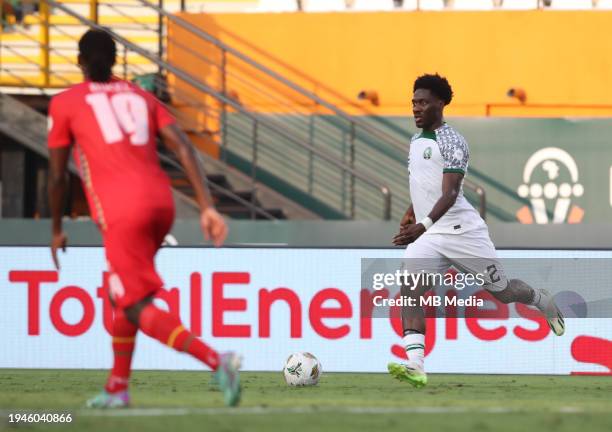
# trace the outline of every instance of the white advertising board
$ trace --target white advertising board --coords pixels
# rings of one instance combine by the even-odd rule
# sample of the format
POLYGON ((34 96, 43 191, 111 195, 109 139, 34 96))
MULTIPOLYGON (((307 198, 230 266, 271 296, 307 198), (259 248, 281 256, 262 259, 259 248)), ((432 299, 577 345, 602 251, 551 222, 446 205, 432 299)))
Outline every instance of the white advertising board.
MULTIPOLYGON (((360 258, 400 258, 401 251, 389 249, 195 248, 163 248, 157 256, 157 267, 166 285, 158 304, 180 314, 184 324, 218 350, 235 350, 244 355, 244 370, 279 371, 289 354, 296 351, 311 351, 320 359, 325 371, 383 372, 388 361, 402 359, 400 325, 387 318, 367 318, 361 313, 369 300, 363 298, 360 286, 360 258)), ((61 272, 54 271, 47 247, 0 247, 0 328, 4 349, 0 350, 0 368, 108 368, 111 363, 111 339, 107 331, 111 311, 103 289, 106 266, 103 249, 98 247, 69 248, 61 257, 61 272)), ((567 374, 610 374, 612 370, 612 319, 568 319, 566 335, 555 338, 542 320, 530 317, 499 319, 429 319, 427 338, 427 371, 436 373, 567 374)), ((201 365, 187 355, 178 353, 143 335, 138 335, 134 365, 136 369, 201 369, 201 365)), ((500 257, 610 257, 612 252, 546 251, 500 251, 500 257)))

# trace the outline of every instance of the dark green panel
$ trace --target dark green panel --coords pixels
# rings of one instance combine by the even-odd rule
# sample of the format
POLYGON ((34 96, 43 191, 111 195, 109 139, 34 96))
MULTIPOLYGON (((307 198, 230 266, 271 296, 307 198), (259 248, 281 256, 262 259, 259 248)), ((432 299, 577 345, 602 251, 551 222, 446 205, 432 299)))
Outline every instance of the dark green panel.
MULTIPOLYGON (((584 222, 612 222, 612 210, 610 193, 612 158, 612 119, 501 119, 485 118, 479 119, 449 118, 448 123, 455 127, 467 139, 470 149, 470 168, 468 174, 472 180, 484 186, 490 206, 489 210, 492 215, 501 211, 516 221, 516 212, 523 206, 532 207, 530 199, 519 196, 518 189, 524 184, 531 189, 535 183, 544 187, 550 183, 553 190, 566 182, 573 190, 576 183, 582 186, 583 192, 581 196, 570 195, 570 210, 574 205, 584 210, 584 222), (578 177, 577 181, 572 180, 567 164, 548 156, 537 164, 528 181, 524 182, 523 173, 528 160, 538 151, 545 148, 563 149, 574 161, 577 167, 578 177)), ((549 223, 553 218, 559 197, 557 192, 557 196, 544 200, 549 223)), ((409 126, 410 118, 395 117, 388 119, 399 125, 409 126)), ((553 150, 549 156, 561 155, 561 151, 553 150)))

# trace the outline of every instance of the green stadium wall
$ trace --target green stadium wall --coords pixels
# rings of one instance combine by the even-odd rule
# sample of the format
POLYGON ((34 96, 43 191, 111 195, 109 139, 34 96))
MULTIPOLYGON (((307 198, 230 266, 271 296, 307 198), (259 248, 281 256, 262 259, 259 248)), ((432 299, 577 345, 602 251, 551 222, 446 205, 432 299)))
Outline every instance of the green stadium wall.
MULTIPOLYGON (((448 122, 467 138, 470 150, 469 179, 485 189, 487 204, 487 220, 496 222, 549 223, 606 223, 612 219, 612 119, 561 119, 447 118, 448 122)), ((389 148, 378 142, 360 140, 356 146, 356 167, 366 174, 370 172, 390 186, 393 196, 392 219, 399 221, 409 201, 406 161, 407 149, 389 148)), ((410 136, 416 132, 411 117, 367 117, 368 122, 379 124, 404 137, 407 145, 410 136)), ((285 159, 266 156, 266 152, 261 152, 258 161, 269 173, 282 172, 287 169, 285 159)), ((247 162, 251 155, 251 143, 247 140, 235 138, 230 133, 228 147, 247 162)), ((338 141, 326 143, 326 150, 333 154, 341 154, 347 143, 338 141)), ((285 143, 260 140, 260 147, 278 148, 285 143)), ((467 198, 477 207, 478 199, 474 193, 466 189, 467 198)), ((286 190, 278 179, 267 182, 270 187, 286 190)), ((297 201, 309 206, 300 194, 288 194, 297 201)), ((250 165, 246 162, 237 167, 247 173, 251 171, 250 165)), ((370 214, 377 214, 373 209, 381 203, 363 203, 369 206, 370 214)), ((319 173, 334 168, 321 165, 319 173)))

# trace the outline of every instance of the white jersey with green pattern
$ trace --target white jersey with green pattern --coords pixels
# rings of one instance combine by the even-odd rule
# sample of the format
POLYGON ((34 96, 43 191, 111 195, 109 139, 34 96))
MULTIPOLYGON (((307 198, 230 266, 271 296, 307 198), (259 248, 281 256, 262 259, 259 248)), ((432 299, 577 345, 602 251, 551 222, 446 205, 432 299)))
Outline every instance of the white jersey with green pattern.
MULTIPOLYGON (((442 194, 442 181, 444 173, 453 172, 467 173, 469 152, 466 140, 453 128, 445 123, 433 132, 424 131, 412 137, 409 153, 408 164, 410 193, 417 222, 427 217, 442 194)), ((463 181, 455 204, 425 233, 449 233, 459 234, 486 226, 479 214, 463 195, 463 181)))

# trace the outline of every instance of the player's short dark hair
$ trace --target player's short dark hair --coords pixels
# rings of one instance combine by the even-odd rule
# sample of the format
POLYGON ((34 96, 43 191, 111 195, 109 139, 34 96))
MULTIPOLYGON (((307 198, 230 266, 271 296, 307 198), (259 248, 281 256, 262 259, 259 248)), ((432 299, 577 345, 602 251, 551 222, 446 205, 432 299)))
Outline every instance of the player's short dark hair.
POLYGON ((452 89, 446 78, 441 76, 438 74, 426 74, 417 78, 414 83, 413 91, 420 89, 424 89, 428 90, 440 99, 447 105, 452 101, 453 95, 452 89))
POLYGON ((117 52, 115 43, 111 36, 106 32, 102 30, 91 29, 84 34, 79 41, 79 52, 87 72, 88 77, 95 82, 106 82, 110 81, 112 74, 112 68, 116 61, 116 56, 117 52))

